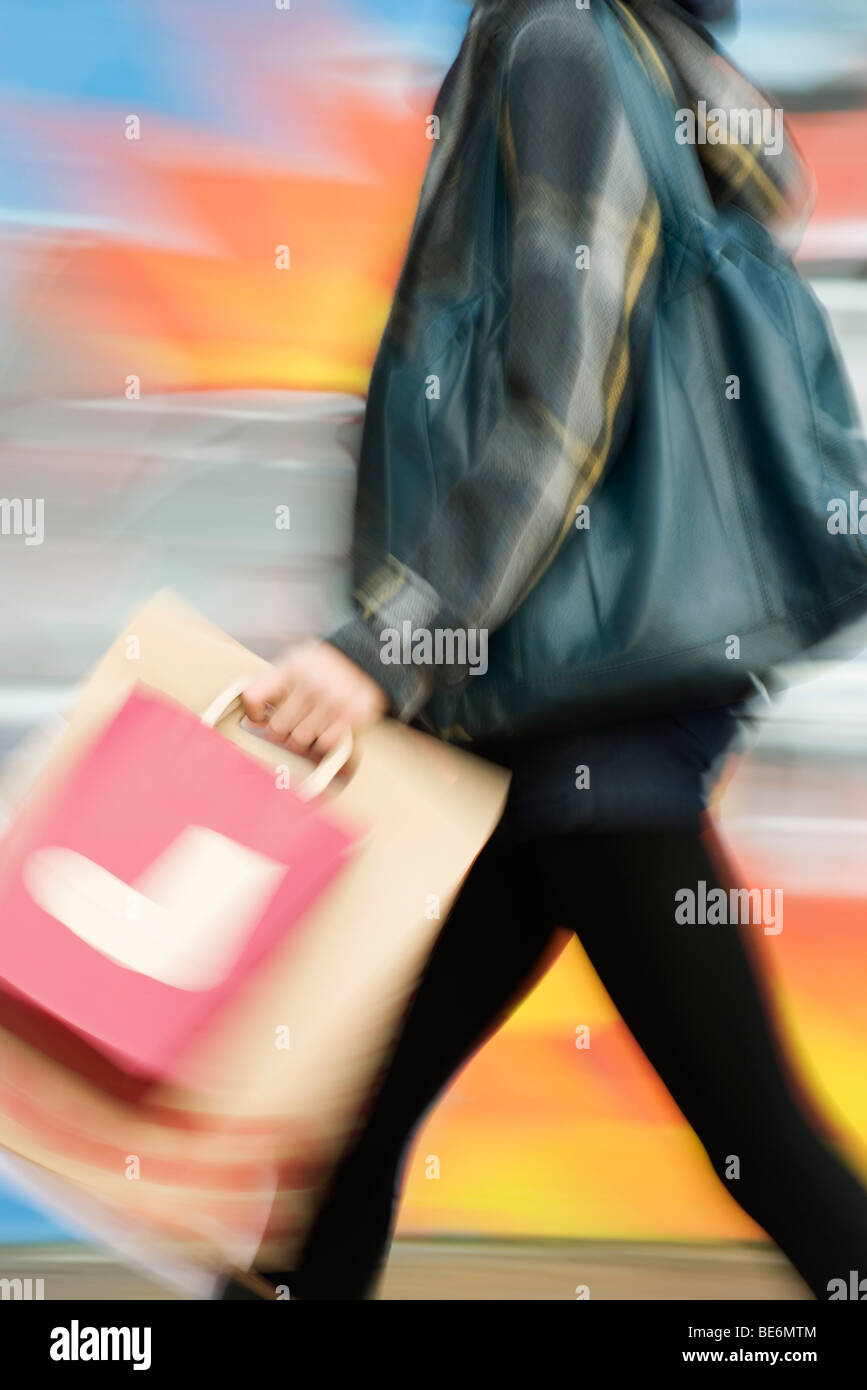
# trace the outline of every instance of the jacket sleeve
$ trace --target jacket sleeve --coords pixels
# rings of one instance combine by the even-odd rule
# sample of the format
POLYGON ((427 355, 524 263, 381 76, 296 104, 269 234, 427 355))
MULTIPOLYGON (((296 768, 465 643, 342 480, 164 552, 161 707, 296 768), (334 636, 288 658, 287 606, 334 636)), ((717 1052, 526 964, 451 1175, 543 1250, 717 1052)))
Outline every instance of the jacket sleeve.
POLYGON ((467 674, 452 668, 382 664, 379 634, 409 620, 414 629, 497 629, 540 579, 575 525, 576 511, 591 495, 628 424, 635 370, 647 337, 659 272, 660 212, 623 112, 606 49, 588 11, 538 17, 527 22, 510 44, 499 139, 511 212, 511 269, 505 405, 480 457, 444 498, 407 565, 388 557, 357 591, 357 614, 328 638, 386 688, 398 717, 413 718, 438 684, 455 685, 467 674))

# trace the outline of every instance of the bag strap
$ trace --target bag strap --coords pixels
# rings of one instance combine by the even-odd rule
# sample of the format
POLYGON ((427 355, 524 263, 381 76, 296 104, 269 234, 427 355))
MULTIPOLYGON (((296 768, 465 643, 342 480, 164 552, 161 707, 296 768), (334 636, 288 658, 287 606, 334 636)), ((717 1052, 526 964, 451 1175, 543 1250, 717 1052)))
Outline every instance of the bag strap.
POLYGON ((717 211, 694 147, 675 140, 675 112, 688 106, 681 92, 675 89, 676 76, 671 74, 660 55, 656 44, 628 6, 620 0, 611 0, 611 4, 602 7, 603 24, 610 22, 616 48, 632 71, 623 73, 616 56, 614 65, 628 122, 659 203, 663 224, 681 238, 690 231, 691 214, 709 221, 715 220, 717 211))
MULTIPOLYGON (((297 788, 297 795, 305 800, 310 800, 324 792, 337 775, 348 763, 353 751, 354 743, 351 732, 346 732, 338 743, 314 768, 297 788)), ((234 714, 243 714, 242 694, 253 678, 248 675, 235 679, 210 703, 200 716, 201 722, 214 729, 224 719, 234 714)))

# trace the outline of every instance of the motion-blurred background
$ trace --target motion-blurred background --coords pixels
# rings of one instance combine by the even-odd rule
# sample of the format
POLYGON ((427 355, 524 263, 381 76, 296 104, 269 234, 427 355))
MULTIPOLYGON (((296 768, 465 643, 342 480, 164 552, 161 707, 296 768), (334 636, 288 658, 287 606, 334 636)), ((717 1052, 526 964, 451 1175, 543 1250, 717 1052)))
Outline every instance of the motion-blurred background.
MULTIPOLYGON (((292 636, 325 626, 345 600, 354 457, 367 379, 400 265, 429 149, 424 120, 465 25, 469 7, 453 0, 248 0, 47 0, 38 6, 0 0, 0 497, 45 499, 45 542, 0 535, 0 753, 59 709, 137 602, 167 584, 249 645, 271 656, 292 636), (274 528, 275 506, 290 507, 290 530, 274 528)), ((459 1080, 418 1141, 401 1229, 427 1235, 720 1241, 759 1235, 714 1181, 679 1114, 627 1034, 574 942, 535 994, 459 1080), (578 1026, 591 1026, 591 1049, 575 1049, 578 1026), (428 1177, 427 1155, 439 1156, 439 1178, 428 1177)), ((783 699, 730 783, 721 807, 727 835, 748 879, 785 888, 785 931, 762 942, 787 1024, 828 1115, 856 1162, 867 1172, 867 1043, 862 988, 867 964, 867 661, 836 665, 830 653, 818 676, 783 699)), ((738 31, 719 31, 741 65, 783 104, 818 180, 818 202, 800 257, 833 318, 863 413, 867 414, 867 18, 863 0, 743 0, 738 31)), ((0 1187, 0 1243, 62 1238, 63 1230, 0 1187)), ((848 652, 867 645, 867 633, 847 639, 848 652)))

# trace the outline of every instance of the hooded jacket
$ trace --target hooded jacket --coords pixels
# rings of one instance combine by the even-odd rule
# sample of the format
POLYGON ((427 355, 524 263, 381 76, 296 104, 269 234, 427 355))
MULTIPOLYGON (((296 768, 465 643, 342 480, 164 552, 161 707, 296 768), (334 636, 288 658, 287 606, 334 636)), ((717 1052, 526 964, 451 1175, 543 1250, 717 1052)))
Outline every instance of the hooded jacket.
MULTIPOLYGON (((386 632, 495 632, 517 610, 570 535, 577 507, 589 499, 627 431, 659 283, 661 213, 621 101, 596 6, 615 14, 649 74, 655 68, 694 116, 698 154, 714 202, 733 201, 793 248, 811 207, 812 183, 788 133, 772 153, 762 139, 702 144, 707 110, 772 108, 699 24, 669 0, 593 0, 585 10, 554 0, 478 0, 464 40, 434 105, 438 132, 396 294, 371 378, 359 464, 353 559, 355 611, 328 639, 385 687, 395 714, 407 721, 425 712, 436 693, 468 679, 467 665, 382 661, 386 632), (471 349, 479 336, 498 341, 503 380, 497 393, 481 392, 471 349), (444 392, 464 400, 469 427, 462 437, 437 433, 444 392), (477 231, 480 221, 496 215, 508 230, 492 263, 479 263, 477 231), (573 270, 591 246, 580 276, 573 270)), ((672 143, 672 157, 692 158, 694 150, 672 143)), ((460 730, 438 728, 444 737, 460 737, 460 730)))

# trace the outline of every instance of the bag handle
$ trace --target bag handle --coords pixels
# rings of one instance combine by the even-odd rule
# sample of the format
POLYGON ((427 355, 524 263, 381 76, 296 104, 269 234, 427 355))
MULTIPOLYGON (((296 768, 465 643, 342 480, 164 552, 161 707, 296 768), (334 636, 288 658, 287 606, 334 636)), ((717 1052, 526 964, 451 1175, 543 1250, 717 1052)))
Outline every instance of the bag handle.
MULTIPOLYGON (((352 734, 347 731, 336 745, 307 776, 297 789, 297 795, 305 800, 310 800, 324 792, 333 780, 346 765, 352 755, 354 744, 352 734)), ((235 679, 214 699, 200 715, 200 722, 213 729, 226 717, 243 709, 242 694, 253 678, 248 675, 235 679)))

